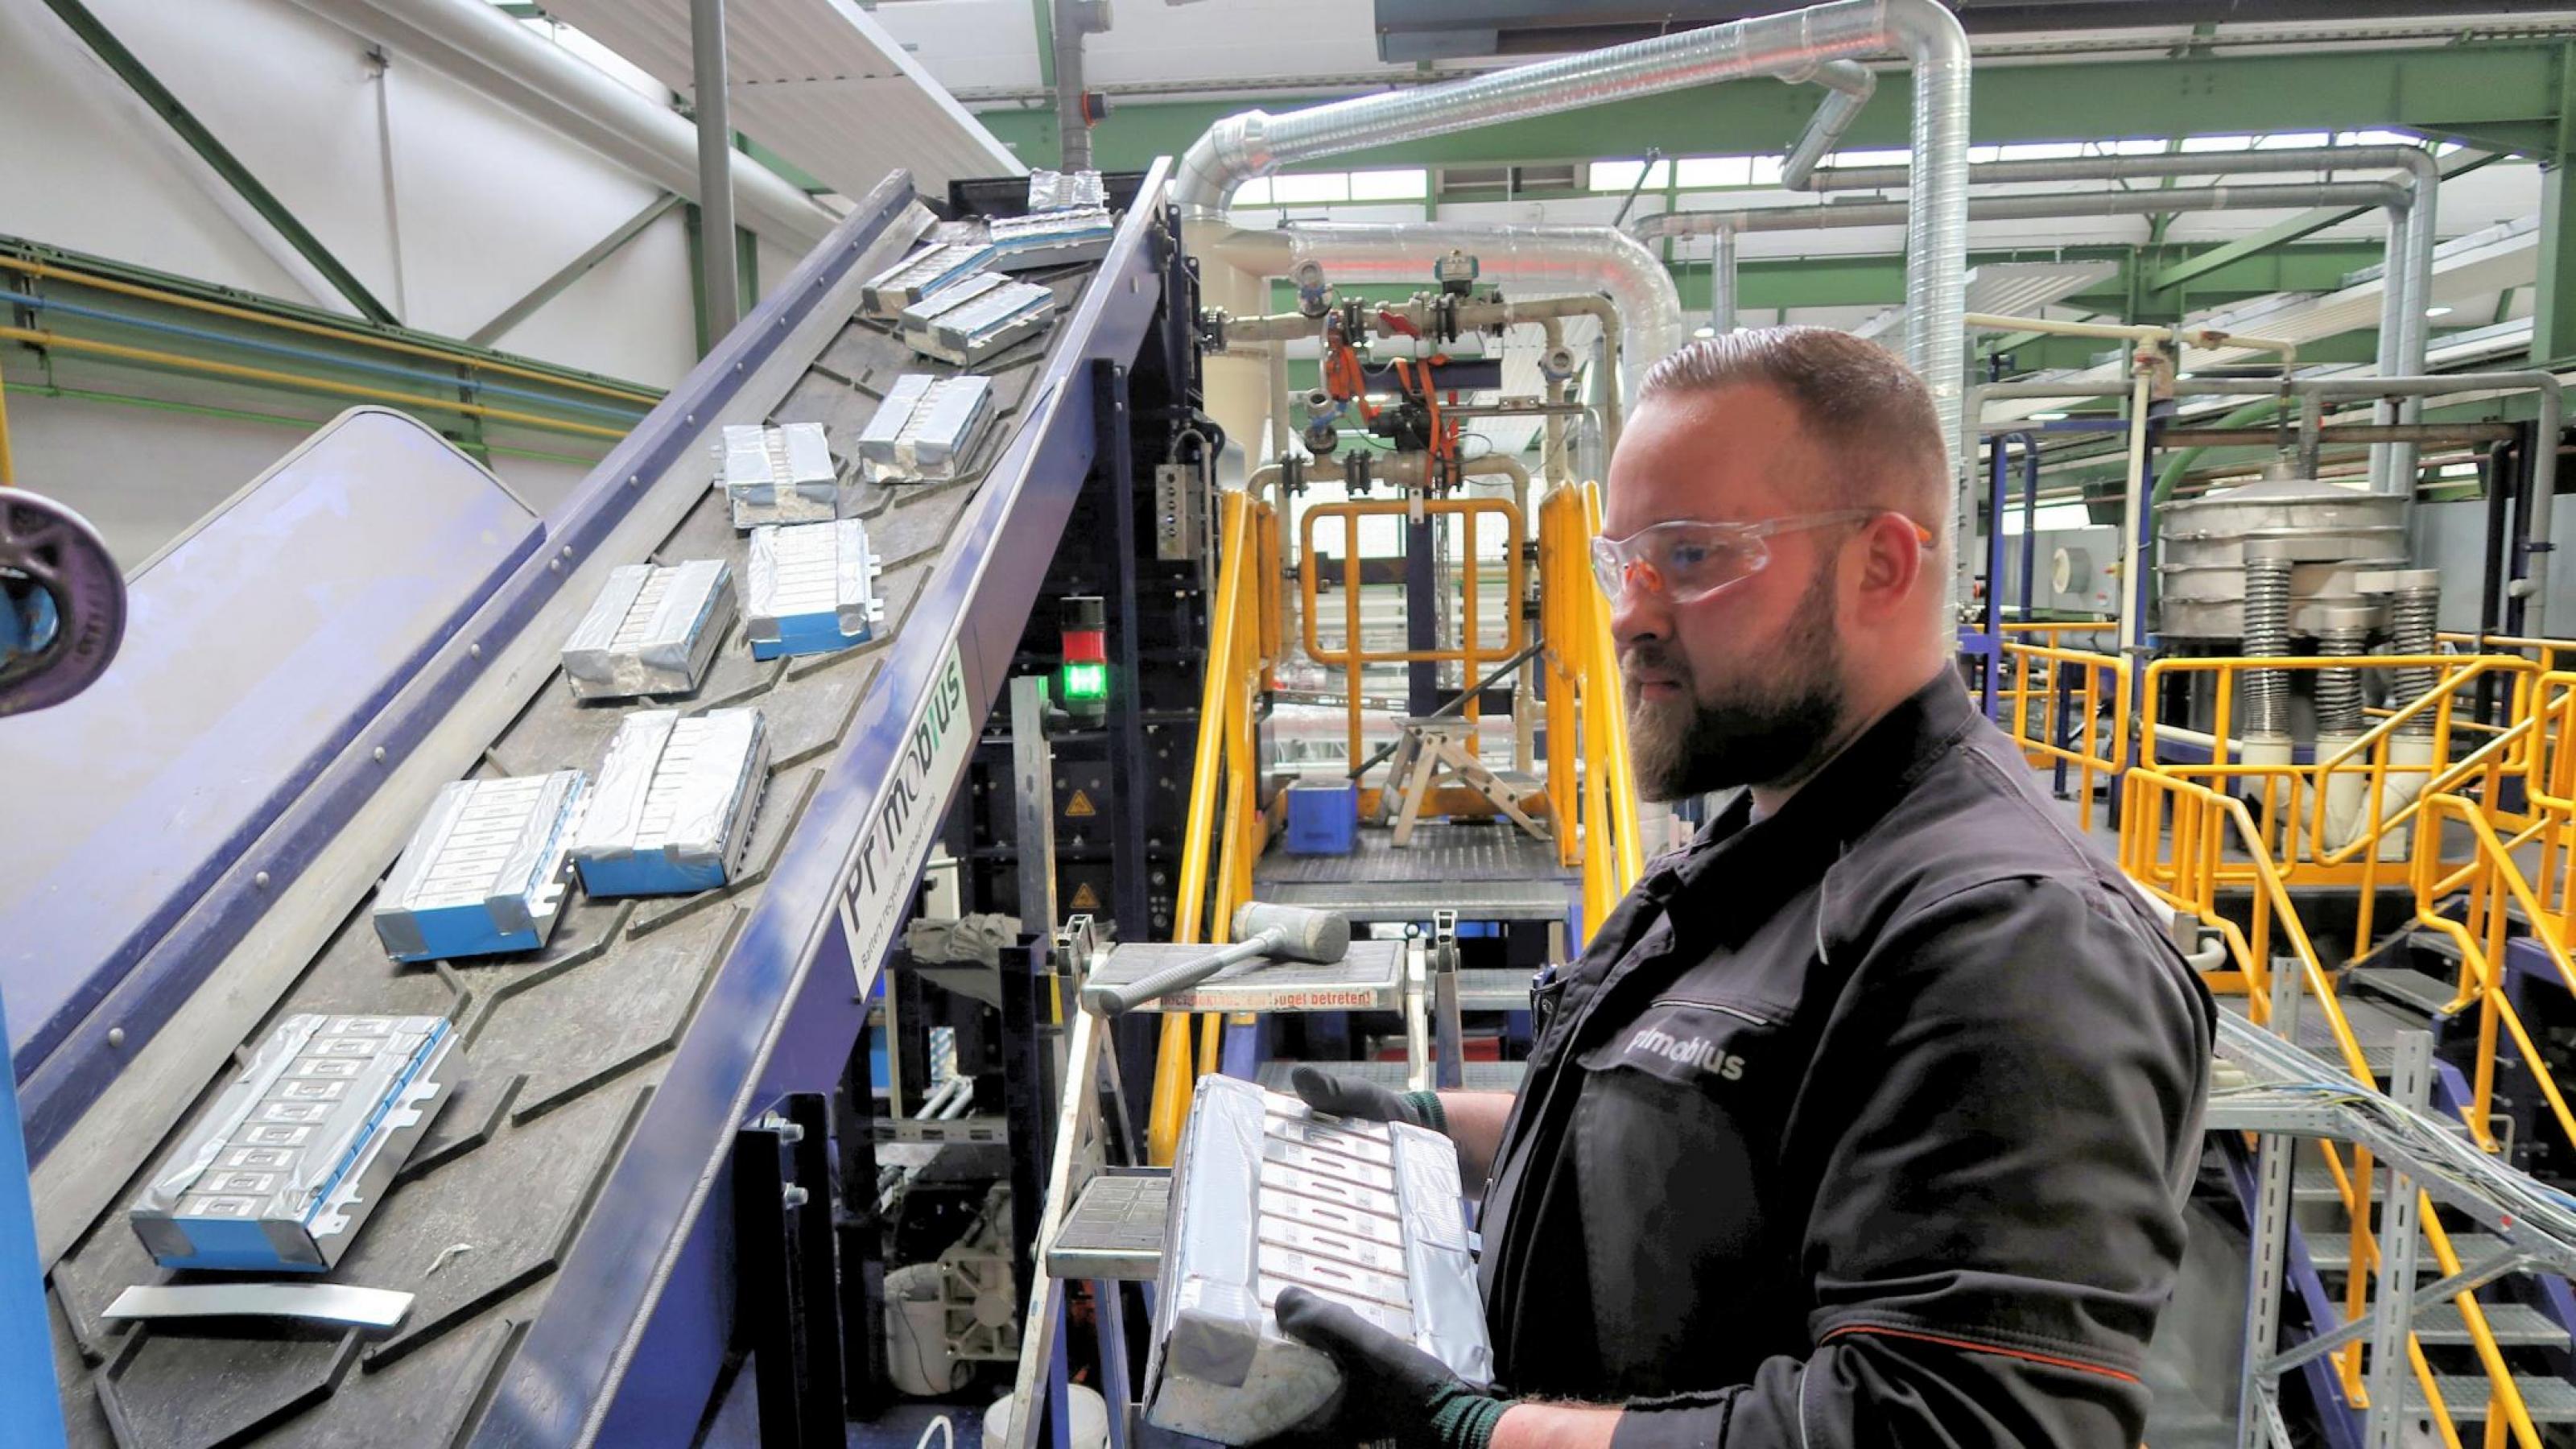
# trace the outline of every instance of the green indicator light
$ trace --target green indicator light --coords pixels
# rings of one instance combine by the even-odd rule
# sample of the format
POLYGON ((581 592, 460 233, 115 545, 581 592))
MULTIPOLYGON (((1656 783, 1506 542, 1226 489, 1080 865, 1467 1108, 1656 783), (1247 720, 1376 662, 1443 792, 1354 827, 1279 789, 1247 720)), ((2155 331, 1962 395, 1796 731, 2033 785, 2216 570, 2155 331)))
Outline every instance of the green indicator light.
POLYGON ((1105 699, 1108 692, 1107 666, 1100 663, 1070 662, 1064 665, 1062 674, 1064 694, 1067 701, 1096 701, 1105 699))

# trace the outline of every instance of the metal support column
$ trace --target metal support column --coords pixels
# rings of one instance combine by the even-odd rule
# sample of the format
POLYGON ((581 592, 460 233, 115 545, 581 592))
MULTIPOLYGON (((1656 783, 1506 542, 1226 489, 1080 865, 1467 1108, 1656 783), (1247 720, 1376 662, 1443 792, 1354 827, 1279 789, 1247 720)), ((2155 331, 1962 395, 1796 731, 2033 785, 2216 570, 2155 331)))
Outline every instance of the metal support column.
POLYGON ((889 1406, 891 1383, 885 1320, 883 1234, 878 1215, 879 1166, 874 1139, 875 1104, 871 1076, 869 1043, 864 1032, 855 1042, 844 1069, 835 1104, 834 1138, 837 1191, 832 1224, 837 1239, 844 1398, 850 1419, 873 1420, 889 1406))
POLYGON ((1114 848, 1110 904, 1120 940, 1141 941, 1151 938, 1145 811, 1153 772, 1147 762, 1144 737, 1138 584, 1137 500, 1128 373, 1125 368, 1104 359, 1093 364, 1092 375, 1097 446, 1093 468, 1112 522, 1107 541, 1114 608, 1108 612, 1116 665, 1109 700, 1114 848))
POLYGON ((1047 695, 1044 677, 1024 674, 1009 681, 1009 697, 1017 860, 1018 907, 1023 932, 1045 939, 1058 923, 1055 868, 1054 799, 1051 751, 1046 738, 1047 695))
POLYGON ((847 1440, 834 1227, 828 1201, 830 1177, 826 1102, 817 1094, 793 1094, 736 1135, 734 1152, 736 1333, 752 1360, 763 1442, 774 1449, 842 1449, 847 1440), (822 1203, 812 1198, 818 1187, 828 1194, 822 1203))
MULTIPOLYGON (((2249 1224, 2251 1259, 2248 1282, 2247 1325, 2240 1376, 2237 1449, 2287 1448, 2290 1440, 2279 1409, 2277 1379, 2262 1369, 2279 1348, 2291 1217, 2295 1138, 2267 1133, 2259 1138, 2254 1209, 2249 1224)), ((2302 987, 2295 970, 2276 963, 2272 968, 2268 1029, 2285 1041, 2294 1042, 2302 987)))
MULTIPOLYGON (((2409 1367, 2407 1347, 2412 1321, 2420 1236, 2418 1191, 2397 1160, 2387 1164, 2369 1366, 2365 1444, 2371 1449, 2398 1449, 2407 1418, 2402 1400, 2409 1367)), ((2429 1105, 2432 1041, 2429 1031, 2403 1031, 2395 1036, 2389 1094, 2402 1106, 2421 1112, 2429 1105)))
POLYGON ((2576 355, 2576 187, 2570 184, 2569 166, 2576 156, 2562 155, 2543 159, 2536 283, 2529 355, 2533 366, 2542 366, 2576 355))
POLYGON ((698 133, 700 248, 707 340, 710 347, 732 331, 738 321, 740 288, 732 172, 733 150, 729 113, 724 0, 690 0, 695 117, 698 133))

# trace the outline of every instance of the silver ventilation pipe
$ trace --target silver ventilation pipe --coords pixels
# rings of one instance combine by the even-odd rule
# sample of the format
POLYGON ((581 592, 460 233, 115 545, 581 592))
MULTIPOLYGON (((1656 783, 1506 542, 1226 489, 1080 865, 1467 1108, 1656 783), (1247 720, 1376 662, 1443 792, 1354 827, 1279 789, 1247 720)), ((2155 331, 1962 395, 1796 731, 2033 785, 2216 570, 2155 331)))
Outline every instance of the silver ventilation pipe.
POLYGON ((1711 305, 1709 326, 1721 335, 1737 327, 1738 295, 1737 281, 1738 271, 1736 233, 1728 230, 1714 233, 1714 246, 1710 264, 1711 305))
MULTIPOLYGON (((2431 150, 2419 146, 2381 145, 2353 147, 2310 147, 2266 151, 1994 161, 1969 166, 1970 184, 2017 184, 2208 175, 2396 169, 2405 174, 2395 182, 2405 194, 2384 204, 2389 230, 2376 364, 2380 375, 2422 375, 2426 368, 2441 170, 2431 150)), ((1911 184, 1913 173, 1908 167, 1831 167, 1795 174, 1784 166, 1783 183, 1791 188, 1821 192, 1902 188, 1911 184)), ((2374 491, 2411 493, 2417 447, 2399 442, 2373 452, 2372 477, 2374 491)), ((2407 401, 2378 420, 2419 421, 2421 401, 2407 401)), ((1985 215, 1972 200, 1971 218, 1985 215)))
MULTIPOLYGON (((487 0, 295 0, 302 8, 407 57, 421 62, 689 200, 701 201, 696 131, 689 121, 532 32, 487 0)), ((838 218, 767 167, 738 157, 732 169, 735 212, 740 225, 799 254, 821 243, 838 218)))
POLYGON ((1239 184, 1296 162, 1597 104, 1753 76, 1813 76, 1828 62, 1896 52, 1914 67, 1911 141, 1923 178, 1908 199, 1907 305, 1916 320, 1911 359, 1930 387, 1948 437, 1957 435, 1965 352, 1958 344, 1964 308, 1966 163, 1970 64, 1967 40, 1957 18, 1935 0, 1834 0, 1808 9, 1746 19, 1410 90, 1376 93, 1276 116, 1255 110, 1223 118, 1187 150, 1175 171, 1174 198, 1194 218, 1219 218, 1239 184))
POLYGON ((1808 190, 1808 181, 1825 155, 1837 148, 1843 135, 1875 92, 1876 75, 1855 61, 1833 61, 1821 64, 1808 73, 1780 77, 1785 81, 1810 82, 1827 88, 1829 93, 1784 157, 1782 176, 1783 185, 1792 190, 1808 190))

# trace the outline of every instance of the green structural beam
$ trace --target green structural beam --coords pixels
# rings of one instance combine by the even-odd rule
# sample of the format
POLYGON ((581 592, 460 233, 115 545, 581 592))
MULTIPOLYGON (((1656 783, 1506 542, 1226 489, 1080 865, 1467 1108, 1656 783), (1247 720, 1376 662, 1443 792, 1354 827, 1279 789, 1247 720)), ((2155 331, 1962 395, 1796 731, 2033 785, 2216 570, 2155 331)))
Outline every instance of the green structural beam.
MULTIPOLYGON (((2373 51, 2244 54, 1980 68, 1972 86, 1971 134, 1981 144, 2398 127, 2492 149, 2540 153, 2555 141, 2561 107, 2562 46, 2515 41, 2373 51)), ((1643 154, 1652 145, 1669 155, 1756 154, 1783 150, 1815 110, 1815 90, 1753 78, 1523 120, 1334 157, 1318 169, 1560 162, 1643 154)), ((1108 169, 1139 169, 1158 156, 1179 154, 1217 118, 1251 107, 1290 108, 1317 101, 1245 98, 1123 103, 1091 133, 1096 161, 1108 169)), ((1911 76, 1897 66, 1881 73, 1878 94, 1845 136, 1853 150, 1906 146, 1911 76)), ((1032 165, 1058 154, 1052 112, 1033 106, 985 111, 979 118, 1032 165)))
POLYGON ((370 293, 360 281, 79 0, 46 0, 48 7, 214 171, 363 317, 378 324, 397 324, 400 320, 370 293))
MULTIPOLYGON (((2150 290, 2165 290, 2243 258, 2253 256, 2364 214, 2365 208, 2321 208, 2302 213, 2258 232, 2169 267, 2152 276, 2147 283, 2150 290)), ((2461 151, 2443 160, 2437 168, 2444 179, 2468 173, 2501 159, 2494 153, 2461 151)))

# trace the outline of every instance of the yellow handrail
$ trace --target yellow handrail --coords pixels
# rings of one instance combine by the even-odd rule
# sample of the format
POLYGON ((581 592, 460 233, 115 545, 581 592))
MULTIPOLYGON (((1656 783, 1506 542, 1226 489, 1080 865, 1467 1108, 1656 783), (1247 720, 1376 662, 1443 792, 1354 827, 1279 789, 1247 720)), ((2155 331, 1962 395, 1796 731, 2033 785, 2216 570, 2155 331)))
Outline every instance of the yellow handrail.
MULTIPOLYGON (((1609 804, 1615 854, 1606 897, 1597 912, 1587 911, 1587 928, 1596 930, 1612 906, 1631 889, 1643 873, 1643 845, 1624 697, 1611 623, 1609 601, 1597 590, 1578 587, 1575 591, 1590 615, 1588 680, 1600 707, 1589 712, 1588 727, 1599 729, 1599 761, 1609 804)), ((1603 502, 1597 484, 1583 484, 1584 520, 1584 555, 1589 556, 1589 540, 1602 532, 1603 502)))
MULTIPOLYGON (((2376 1080, 2252 815, 2242 801, 2204 784, 2152 770, 2130 770, 2124 784, 2121 864, 2134 881, 2219 934, 2250 986, 2248 1009, 2258 1025, 2269 1019, 2270 932, 2277 923, 2305 990, 2321 1010, 2339 1055, 2356 1080, 2375 1088, 2376 1080), (2250 929, 2239 926, 2218 908, 2221 887, 2251 887, 2250 929)), ((2350 1225, 2348 1312, 2357 1317, 2364 1305, 2376 1249, 2370 1226, 2371 1175, 2367 1150, 2355 1148, 2349 1170, 2330 1144, 2324 1155, 2345 1203, 2350 1225)), ((2540 1449, 2539 1437, 2474 1296, 2465 1292, 2456 1296, 2473 1343, 2493 1380, 2492 1401, 2522 1449, 2540 1449)), ((2459 1270, 2427 1194, 2419 1194, 2422 1220, 2446 1274, 2459 1270)), ((2410 1332, 2409 1352, 2437 1421, 2448 1427, 2451 1415, 2421 1361, 2420 1345, 2410 1332)), ((2360 1344, 2354 1343, 2338 1354, 2348 1399, 2363 1402, 2360 1344)))
POLYGON ((1541 627, 1546 694, 1549 808, 1563 824, 1556 832, 1561 864, 1578 867, 1586 932, 1595 930, 1643 872, 1643 843, 1623 693, 1609 621, 1609 603, 1592 579, 1588 546, 1599 530, 1600 504, 1597 490, 1587 485, 1552 488, 1540 502, 1541 627))
POLYGON ((2096 777, 2114 778, 2130 765, 2128 724, 2132 716, 2131 671, 2115 656, 2050 644, 2035 645, 2006 642, 2001 646, 2004 656, 2017 662, 2008 682, 1997 689, 1999 699, 2011 701, 2005 732, 2029 755, 2073 766, 2079 777, 2076 801, 2089 824, 2096 777), (2081 740, 2072 745, 2058 743, 2050 726, 2068 705, 2082 720, 2081 740), (2111 713, 2107 723, 2102 719, 2102 680, 2111 679, 2111 713), (2079 681, 2071 690, 2063 684, 2070 665, 2079 681))

